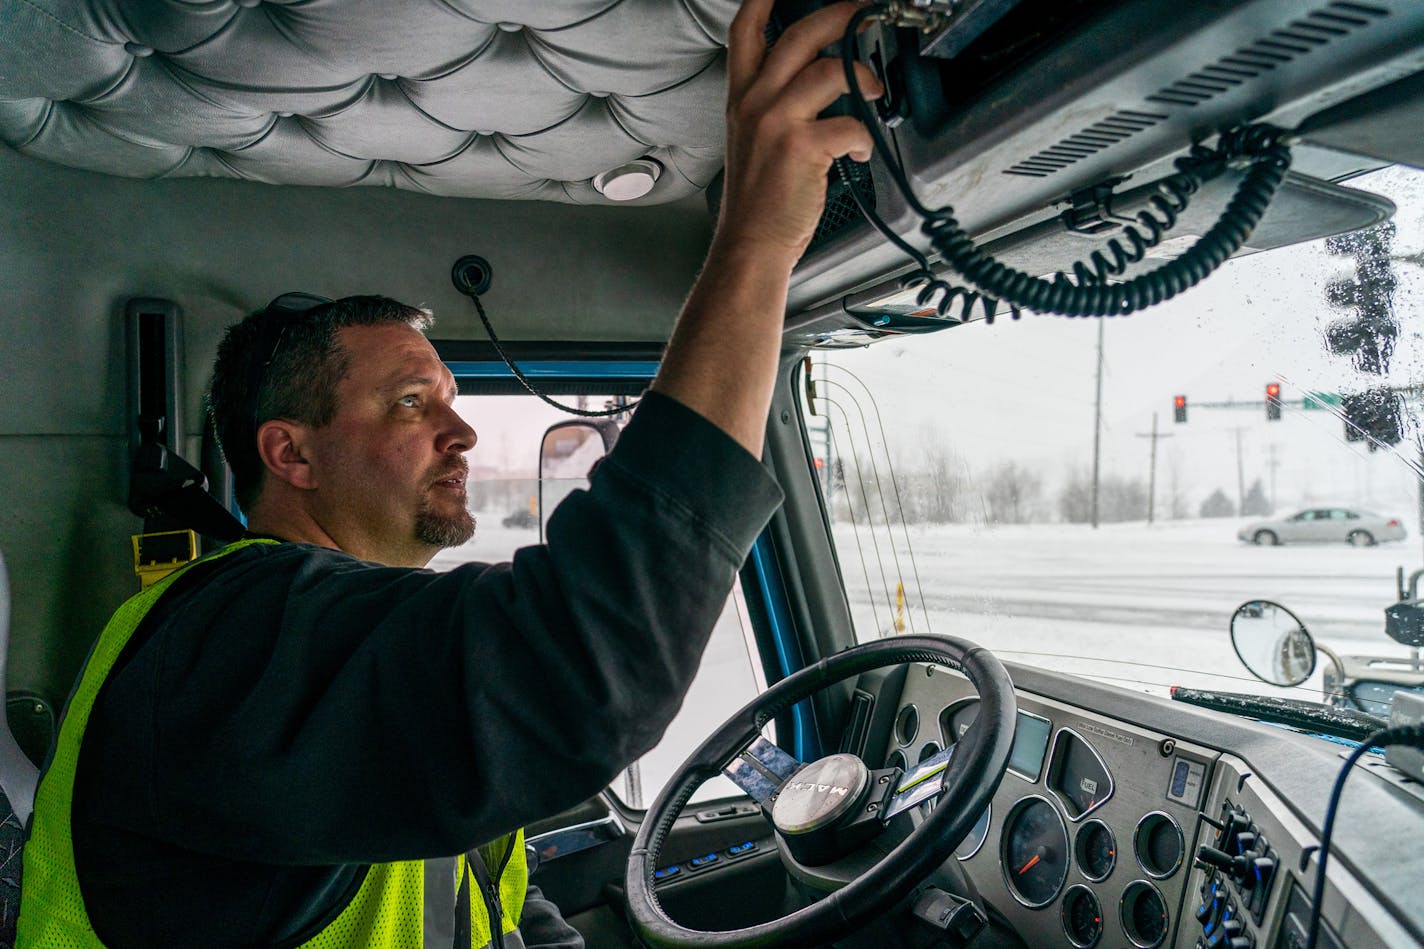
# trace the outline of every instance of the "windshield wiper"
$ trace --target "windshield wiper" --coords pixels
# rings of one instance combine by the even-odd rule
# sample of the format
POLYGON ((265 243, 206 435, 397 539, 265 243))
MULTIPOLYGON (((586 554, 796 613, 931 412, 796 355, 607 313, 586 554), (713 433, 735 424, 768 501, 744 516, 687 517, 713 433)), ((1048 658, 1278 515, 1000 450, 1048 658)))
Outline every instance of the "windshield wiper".
POLYGON ((1388 727, 1387 720, 1364 712, 1303 700, 1173 686, 1170 691, 1173 700, 1233 714, 1246 716, 1358 742, 1362 741, 1375 732, 1388 727))

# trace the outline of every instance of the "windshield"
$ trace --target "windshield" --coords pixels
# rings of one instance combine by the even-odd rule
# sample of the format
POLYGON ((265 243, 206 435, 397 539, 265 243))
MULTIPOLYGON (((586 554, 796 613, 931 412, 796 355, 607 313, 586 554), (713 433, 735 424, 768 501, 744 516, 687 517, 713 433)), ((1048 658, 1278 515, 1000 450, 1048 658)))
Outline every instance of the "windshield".
POLYGON ((1408 657, 1412 652, 1384 635, 1384 609, 1396 601, 1396 569, 1421 566, 1419 385, 1424 364, 1419 315, 1424 274, 1424 173, 1389 168, 1349 183, 1392 199, 1399 207, 1392 224, 1360 236, 1294 246, 1232 260, 1204 284, 1168 303, 1129 318, 1078 320, 1032 315, 883 340, 866 348, 815 352, 809 368, 814 394, 804 409, 809 438, 859 640, 929 630, 987 645, 1003 658, 1163 695, 1174 685, 1320 699, 1324 661, 1306 683, 1287 692, 1254 680, 1233 652, 1228 629, 1243 600, 1272 599, 1296 613, 1319 643, 1345 654, 1408 657), (1388 440, 1389 414, 1361 411, 1351 396, 1368 391, 1400 408, 1398 444, 1381 444, 1347 425, 1343 415, 1388 440))

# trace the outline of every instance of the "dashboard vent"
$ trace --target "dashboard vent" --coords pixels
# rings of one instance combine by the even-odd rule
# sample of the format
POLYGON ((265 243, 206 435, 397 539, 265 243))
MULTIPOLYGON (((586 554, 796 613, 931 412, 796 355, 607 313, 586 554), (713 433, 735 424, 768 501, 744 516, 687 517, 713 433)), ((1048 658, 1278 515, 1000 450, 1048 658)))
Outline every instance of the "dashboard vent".
POLYGON ((1050 148, 1043 150, 1005 170, 1006 174, 1034 177, 1045 177, 1082 159, 1098 152, 1166 119, 1165 114, 1131 111, 1120 111, 1062 140, 1050 148))
POLYGON ((870 723, 871 713, 874 706, 874 697, 861 689, 856 689, 853 695, 848 725, 843 736, 840 752, 863 756, 870 723))

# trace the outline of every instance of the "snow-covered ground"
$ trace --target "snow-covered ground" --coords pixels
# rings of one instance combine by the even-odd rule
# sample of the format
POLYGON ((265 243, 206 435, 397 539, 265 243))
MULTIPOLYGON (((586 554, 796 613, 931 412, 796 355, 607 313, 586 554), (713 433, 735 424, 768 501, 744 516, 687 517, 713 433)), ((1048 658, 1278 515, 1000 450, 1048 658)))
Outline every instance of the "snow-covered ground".
MULTIPOLYGON (((1320 642, 1342 653, 1403 656, 1409 652, 1383 634, 1383 608, 1396 601, 1395 568, 1416 569, 1421 565, 1417 539, 1359 549, 1340 544, 1258 547, 1235 540, 1238 519, 1104 525, 1096 531, 1085 525, 915 526, 891 530, 906 590, 905 630, 947 633, 979 642, 1004 657, 1160 693, 1173 684, 1245 691, 1269 691, 1246 672, 1230 647, 1229 622, 1238 604, 1251 599, 1274 600, 1292 610, 1320 642)), ((863 524, 858 535, 849 523, 836 525, 837 542, 860 638, 877 636, 893 626, 896 573, 884 526, 878 526, 879 556, 863 524)), ((1310 695, 1309 684, 1295 691, 1301 698, 1310 695)))
MULTIPOLYGON (((1238 519, 1104 525, 1096 531, 1084 525, 919 526, 876 529, 878 550, 864 525, 836 524, 835 535, 860 639, 875 638, 894 628, 896 582, 902 578, 906 588, 905 632, 944 632, 988 646, 1001 658, 1087 676, 1125 688, 1164 694, 1173 685, 1319 699, 1322 662, 1310 681, 1294 690, 1275 689, 1252 678, 1231 649, 1229 623, 1238 604, 1251 599, 1272 599, 1293 611, 1319 641, 1341 653, 1407 656, 1409 651, 1383 635, 1383 609, 1396 600, 1395 567, 1420 568, 1418 538, 1369 548, 1328 545, 1258 547, 1235 540, 1238 519)), ((736 610, 730 608, 707 651, 697 682, 662 743, 640 763, 644 800, 649 802, 676 767, 707 734, 756 693, 736 610)), ((498 516, 484 516, 472 544, 442 554, 432 566, 442 570, 458 562, 506 560, 517 547, 537 542, 537 531, 501 528, 498 516)), ((730 784, 719 781, 705 787, 698 800, 729 792, 730 784)))

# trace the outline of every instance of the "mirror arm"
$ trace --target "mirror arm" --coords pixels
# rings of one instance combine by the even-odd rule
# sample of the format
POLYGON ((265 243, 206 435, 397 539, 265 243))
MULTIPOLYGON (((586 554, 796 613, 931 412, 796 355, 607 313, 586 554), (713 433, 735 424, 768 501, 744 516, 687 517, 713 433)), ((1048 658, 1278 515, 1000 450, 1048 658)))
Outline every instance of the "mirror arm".
POLYGON ((1400 601, 1414 601, 1417 597, 1419 579, 1424 575, 1424 569, 1417 570, 1410 574, 1407 587, 1403 581, 1403 568, 1399 567, 1397 571, 1397 583, 1400 601))
MULTIPOLYGON (((1345 685, 1346 675, 1341 657, 1331 649, 1318 642, 1314 642, 1315 649, 1326 656, 1331 662, 1334 667, 1336 687, 1343 690, 1345 685)), ((1343 691, 1337 694, 1344 698, 1343 691)), ((1333 700, 1336 696, 1327 696, 1333 700)))

